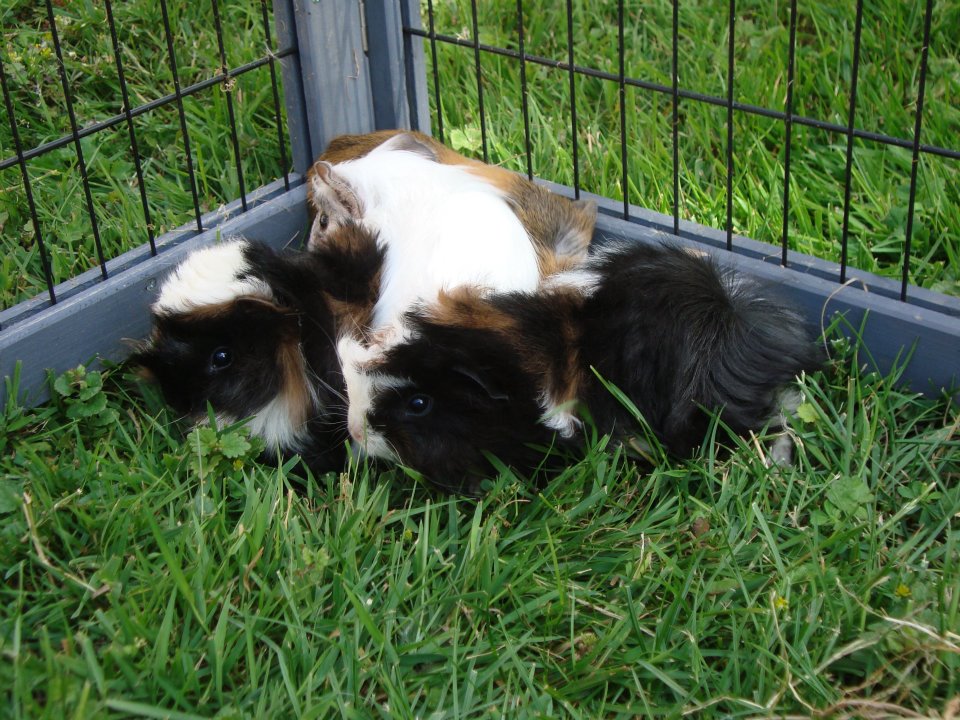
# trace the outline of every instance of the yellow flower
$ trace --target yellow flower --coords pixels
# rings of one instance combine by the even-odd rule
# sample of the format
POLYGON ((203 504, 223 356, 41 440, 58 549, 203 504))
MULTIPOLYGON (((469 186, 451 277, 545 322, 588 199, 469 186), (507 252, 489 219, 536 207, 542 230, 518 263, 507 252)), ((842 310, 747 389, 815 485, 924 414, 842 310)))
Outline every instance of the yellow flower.
POLYGON ((895 589, 894 594, 901 598, 906 598, 911 596, 912 594, 910 587, 905 584, 901 582, 895 589))
POLYGON ((784 610, 789 609, 789 603, 788 599, 780 595, 777 595, 774 600, 774 606, 776 610, 784 610))

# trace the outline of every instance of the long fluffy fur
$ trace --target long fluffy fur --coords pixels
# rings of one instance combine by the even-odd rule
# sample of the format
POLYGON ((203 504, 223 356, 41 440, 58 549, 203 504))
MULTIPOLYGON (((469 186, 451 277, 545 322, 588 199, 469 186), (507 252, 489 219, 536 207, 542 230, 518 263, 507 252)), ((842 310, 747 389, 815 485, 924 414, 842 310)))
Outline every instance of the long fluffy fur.
POLYGON ((752 280, 676 246, 635 244, 603 252, 570 283, 559 282, 536 293, 509 293, 488 297, 465 289, 442 297, 439 302, 408 314, 406 339, 359 366, 344 365, 344 374, 367 376, 367 383, 353 378, 353 386, 368 394, 365 435, 445 488, 469 492, 487 468, 484 452, 491 452, 510 465, 528 467, 543 457, 530 447, 556 444, 573 449, 583 446, 579 431, 586 417, 601 431, 625 440, 640 431, 632 415, 598 380, 594 371, 625 393, 637 407, 661 443, 674 455, 687 455, 702 442, 713 410, 736 433, 757 429, 778 417, 781 393, 798 374, 818 368, 822 359, 800 316, 752 280), (431 398, 431 411, 423 415, 410 414, 410 404, 415 395, 431 398))
POLYGON ((131 358, 158 382, 168 403, 192 422, 206 418, 208 402, 222 422, 250 418, 250 430, 267 441, 267 452, 300 453, 317 471, 342 468, 345 433, 345 389, 335 348, 336 334, 345 328, 366 325, 376 292, 383 258, 375 238, 356 226, 347 226, 320 253, 282 253, 260 244, 239 240, 193 254, 168 277, 153 308, 154 330, 146 345, 131 358), (217 271, 215 280, 209 280, 194 288, 183 279, 206 276, 211 255, 232 258, 231 264, 217 271), (232 360, 225 369, 214 366, 213 353, 226 350, 232 360))
MULTIPOLYGON (((461 155, 431 137, 415 131, 384 130, 361 135, 345 135, 334 138, 313 167, 307 171, 308 186, 313 188, 318 170, 323 163, 337 164, 362 158, 387 141, 393 141, 395 147, 414 151, 435 162, 458 167, 500 191, 526 230, 534 245, 541 276, 578 266, 585 260, 592 238, 597 212, 597 204, 589 200, 572 201, 554 193, 515 172, 461 155)), ((315 194, 309 194, 310 206, 314 214, 322 209, 315 194)))
POLYGON ((510 208, 501 191, 457 167, 440 164, 406 148, 404 135, 397 136, 358 159, 344 162, 325 172, 326 178, 350 189, 357 199, 349 205, 363 207, 355 220, 377 235, 385 253, 380 292, 372 316, 373 328, 398 325, 401 317, 416 302, 434 300, 442 289, 465 285, 477 285, 500 291, 533 290, 540 279, 535 250, 522 224, 510 208))

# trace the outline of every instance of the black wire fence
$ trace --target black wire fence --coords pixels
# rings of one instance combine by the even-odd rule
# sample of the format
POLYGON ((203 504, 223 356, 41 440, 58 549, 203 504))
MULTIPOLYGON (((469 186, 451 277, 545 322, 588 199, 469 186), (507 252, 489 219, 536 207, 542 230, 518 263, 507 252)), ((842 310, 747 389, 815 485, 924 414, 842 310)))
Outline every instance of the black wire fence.
POLYGON ((263 0, 238 10, 235 4, 212 0, 189 3, 61 3, 47 2, 37 5, 25 3, 0 11, 5 49, 0 45, 0 78, 5 116, 0 124, 0 180, 7 189, 8 202, 0 202, 0 247, 9 260, 0 279, 0 311, 29 297, 42 286, 51 305, 59 301, 57 285, 95 264, 104 280, 112 274, 112 258, 145 242, 156 256, 156 235, 181 224, 189 212, 196 232, 204 232, 203 213, 237 198, 246 212, 251 173, 256 187, 282 175, 289 190, 286 129, 276 62, 295 51, 293 47, 278 48, 272 32, 272 8, 263 0), (232 167, 226 168, 223 147, 232 149, 232 167), (6 170, 18 170, 19 183, 12 182, 6 170), (125 129, 126 148, 115 134, 125 129), (23 214, 29 218, 29 232, 24 232, 23 214), (244 161, 256 153, 257 162, 244 161))
MULTIPOLYGON (((855 139, 882 147, 904 148, 911 153, 898 297, 908 301, 915 289, 910 285, 919 164, 924 156, 960 161, 960 149, 922 142, 926 85, 930 70, 931 26, 935 11, 934 0, 916 4, 922 27, 921 35, 902 37, 894 40, 916 49, 915 86, 904 89, 914 120, 912 133, 900 136, 866 129, 857 125, 858 80, 864 56, 861 44, 865 0, 850 3, 852 49, 849 60, 849 89, 846 94, 847 120, 846 124, 797 113, 794 90, 798 71, 798 20, 805 9, 794 0, 786 4, 788 35, 782 87, 770 89, 786 98, 780 107, 738 101, 736 79, 752 69, 737 65, 738 0, 695 4, 700 9, 690 10, 724 18, 727 38, 681 38, 680 0, 656 4, 670 6, 670 24, 655 29, 670 40, 669 84, 626 74, 624 59, 633 50, 624 43, 625 26, 652 22, 649 3, 628 2, 629 20, 622 0, 589 4, 564 0, 565 29, 554 23, 549 34, 560 36, 551 56, 528 53, 524 27, 544 13, 542 3, 517 0, 514 18, 488 16, 501 43, 484 42, 480 34, 477 5, 425 0, 428 28, 406 27, 405 32, 428 41, 431 61, 436 132, 442 140, 449 130, 449 120, 445 128, 444 91, 438 70, 453 56, 444 54, 443 47, 472 49, 477 101, 474 111, 481 136, 482 157, 488 159, 490 101, 484 102, 485 64, 513 62, 519 82, 523 109, 524 165, 530 178, 535 174, 528 103, 530 96, 528 66, 532 64, 564 72, 570 85, 565 107, 554 110, 569 114, 570 130, 567 141, 575 196, 581 193, 580 144, 584 135, 578 127, 577 77, 613 84, 619 90, 619 127, 606 128, 620 142, 620 186, 624 189, 622 217, 630 219, 628 132, 630 120, 626 90, 630 88, 667 99, 670 105, 669 140, 672 146, 672 233, 681 234, 681 181, 688 182, 680 155, 683 131, 680 109, 692 105, 724 108, 726 128, 715 127, 718 138, 725 132, 726 249, 734 250, 734 186, 737 157, 752 140, 735 133, 737 115, 764 118, 783 124, 779 263, 791 266, 791 187, 796 185, 791 155, 801 151, 793 130, 797 125, 831 133, 845 140, 845 166, 842 179, 842 228, 839 239, 825 238, 840 245, 834 279, 841 284, 849 279, 850 214, 854 183, 855 139), (685 88, 681 80, 686 71, 678 56, 682 41, 715 47, 727 44, 725 73, 727 91, 721 95, 685 88), (601 63, 610 56, 583 40, 588 30, 601 30, 595 22, 588 28, 575 22, 602 5, 615 11, 617 70, 591 66, 576 59, 588 54, 601 63), (467 17, 445 8, 454 18, 456 32, 440 31, 437 6, 453 6, 467 17)), ((947 3, 940 3, 941 24, 948 33, 951 22, 960 21, 960 13, 947 3)), ((747 17, 738 22, 756 34, 756 3, 752 3, 747 17)), ((956 68, 958 57, 945 53, 940 73, 956 68)), ((764 14, 777 16, 779 5, 768 4, 764 14)), ((954 258, 953 274, 960 278, 960 258, 954 258)), ((549 82, 560 84, 562 75, 554 74, 549 82)), ((756 212, 768 212, 767 207, 752 209, 756 212)))

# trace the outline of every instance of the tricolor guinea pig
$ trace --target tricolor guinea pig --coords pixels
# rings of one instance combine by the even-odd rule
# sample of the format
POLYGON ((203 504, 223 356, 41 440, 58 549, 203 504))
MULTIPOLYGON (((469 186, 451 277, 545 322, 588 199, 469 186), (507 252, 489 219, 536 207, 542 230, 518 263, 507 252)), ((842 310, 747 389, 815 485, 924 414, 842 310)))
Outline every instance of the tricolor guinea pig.
MULTIPOLYGON (((421 133, 389 131, 334 139, 327 151, 308 172, 308 199, 314 215, 308 247, 315 248, 346 219, 361 222, 378 234, 388 253, 384 278, 403 276, 418 283, 416 290, 408 286, 405 297, 432 298, 438 288, 471 283, 501 291, 530 289, 543 277, 580 265, 586 258, 598 207, 591 201, 570 201, 510 171, 463 157, 421 133), (406 268, 421 268, 409 275, 406 268)), ((391 289, 385 285, 382 309, 391 302, 391 289)))
POLYGON ((356 225, 347 224, 317 253, 278 252, 265 245, 236 239, 191 253, 166 279, 151 309, 154 328, 149 340, 131 358, 161 389, 168 404, 192 422, 204 421, 211 406, 222 424, 250 418, 249 430, 266 441, 268 453, 299 454, 319 472, 342 467, 344 452, 344 386, 335 349, 336 334, 347 328, 367 326, 376 294, 383 257, 374 237, 356 225))
POLYGON ((602 251, 580 270, 562 273, 536 291, 488 295, 466 288, 442 295, 438 302, 408 312, 399 340, 379 346, 344 337, 338 346, 349 398, 348 424, 351 436, 369 455, 393 459, 416 470, 444 489, 475 494, 481 479, 490 475, 488 453, 521 470, 539 465, 545 448, 555 444, 575 452, 584 449, 583 426, 587 419, 600 431, 626 443, 644 432, 632 412, 597 377, 615 386, 631 401, 661 445, 674 456, 687 456, 704 441, 713 411, 736 434, 782 423, 784 404, 790 405, 795 377, 820 367, 823 358, 799 314, 754 280, 674 245, 633 244, 602 251))

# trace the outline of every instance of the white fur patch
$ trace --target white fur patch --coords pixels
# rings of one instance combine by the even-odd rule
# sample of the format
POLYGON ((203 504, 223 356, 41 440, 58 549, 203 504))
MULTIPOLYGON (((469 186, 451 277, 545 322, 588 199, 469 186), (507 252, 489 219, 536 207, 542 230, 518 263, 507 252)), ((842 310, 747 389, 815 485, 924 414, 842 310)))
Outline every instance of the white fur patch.
POLYGON ((499 190, 461 167, 438 164, 411 152, 395 149, 388 141, 361 158, 336 165, 334 169, 348 181, 364 206, 363 225, 379 235, 379 242, 386 250, 380 293, 373 313, 373 328, 399 324, 401 315, 418 302, 434 302, 441 290, 470 285, 497 291, 532 291, 538 286, 539 270, 535 249, 527 233, 499 190))
POLYGON ((579 268, 561 272, 550 276, 544 279, 541 285, 542 289, 547 291, 569 289, 580 293, 585 296, 590 296, 596 291, 602 280, 602 275, 588 268, 579 268))
POLYGON ((268 284, 259 279, 241 276, 250 269, 242 253, 248 244, 245 240, 234 240, 198 250, 189 255, 163 282, 158 298, 152 306, 153 312, 158 315, 182 313, 202 306, 228 302, 242 296, 254 296, 269 299, 274 298, 268 284))
POLYGON ((545 393, 539 398, 539 404, 543 411, 540 422, 547 427, 554 430, 563 438, 568 439, 574 436, 582 427, 582 421, 574 413, 574 403, 569 401, 561 404, 557 403, 545 393))
POLYGON ((364 346, 357 338, 346 336, 338 340, 337 349, 347 390, 348 404, 347 427, 355 447, 368 456, 397 460, 385 438, 370 427, 367 416, 378 388, 379 375, 367 371, 370 364, 380 354, 377 348, 364 346))
POLYGON ((285 397, 281 394, 271 401, 253 416, 247 426, 251 434, 263 438, 268 449, 278 446, 283 449, 294 450, 301 445, 303 438, 306 433, 306 423, 294 427, 291 421, 293 411, 285 397))

